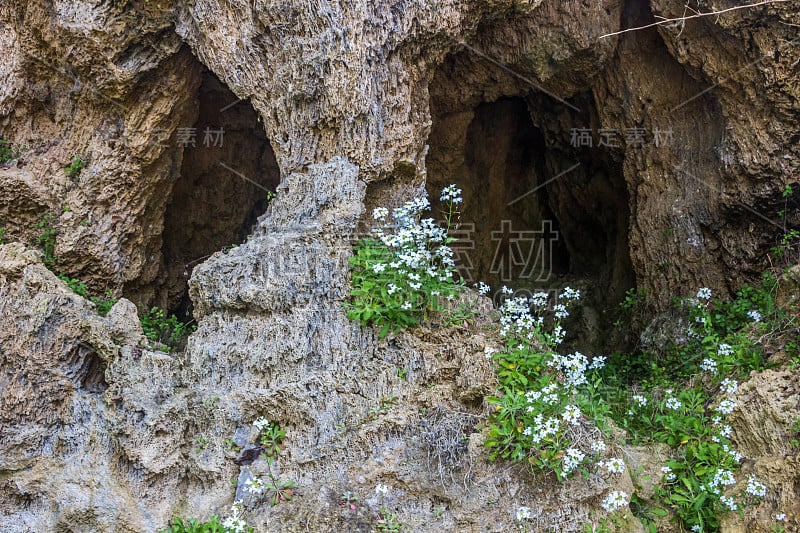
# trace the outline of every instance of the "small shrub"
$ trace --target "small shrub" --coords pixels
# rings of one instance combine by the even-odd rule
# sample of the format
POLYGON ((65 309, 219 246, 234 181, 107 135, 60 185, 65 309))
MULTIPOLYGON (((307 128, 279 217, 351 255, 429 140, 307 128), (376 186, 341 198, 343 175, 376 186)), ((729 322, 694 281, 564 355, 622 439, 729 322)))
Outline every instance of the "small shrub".
POLYGON ((14 145, 10 140, 0 137, 0 164, 8 162, 18 158, 22 152, 21 148, 14 145))
MULTIPOLYGON (((606 414, 604 405, 597 392, 601 386, 596 371, 604 366, 604 356, 590 360, 578 351, 564 356, 555 352, 566 334, 560 322, 569 315, 567 307, 571 301, 579 299, 579 292, 566 287, 557 301, 548 311, 548 294, 537 293, 531 298, 516 297, 505 300, 501 307, 501 332, 505 341, 505 349, 490 355, 495 364, 501 394, 487 399, 494 407, 485 444, 492 449, 490 459, 503 458, 518 462, 525 462, 541 470, 554 472, 560 480, 579 471, 588 473, 585 466, 606 449, 601 434, 592 424, 603 428, 606 414)), ((503 293, 512 292, 504 287, 503 293)))
POLYGON ((388 209, 380 207, 373 210, 373 218, 382 225, 372 229, 372 236, 358 241, 354 248, 354 254, 350 259, 352 278, 351 304, 348 313, 350 319, 359 321, 365 326, 371 322, 380 327, 379 336, 383 337, 390 332, 417 325, 428 316, 428 312, 441 310, 441 298, 454 298, 464 284, 455 281, 456 273, 452 249, 447 245, 453 240, 447 235, 458 214, 456 207, 461 201, 460 190, 451 185, 443 190, 441 200, 447 203, 446 228, 439 227, 432 218, 423 219, 421 214, 431 208, 427 198, 415 199, 392 211, 391 218, 388 209))
POLYGON ((104 293, 104 297, 99 297, 90 295, 85 284, 78 279, 72 278, 65 274, 61 273, 57 277, 65 282, 73 292, 89 300, 94 304, 97 311, 100 316, 105 316, 118 301, 119 300, 112 298, 113 291, 109 290, 104 293))
POLYGON ((175 315, 167 315, 165 311, 157 307, 153 307, 148 312, 140 314, 140 320, 145 336, 150 340, 160 345, 168 351, 172 351, 178 348, 184 340, 195 328, 182 323, 175 315))
POLYGON ((74 156, 70 164, 65 167, 65 171, 72 180, 76 180, 79 176, 81 172, 84 168, 88 166, 88 160, 78 156, 74 156))

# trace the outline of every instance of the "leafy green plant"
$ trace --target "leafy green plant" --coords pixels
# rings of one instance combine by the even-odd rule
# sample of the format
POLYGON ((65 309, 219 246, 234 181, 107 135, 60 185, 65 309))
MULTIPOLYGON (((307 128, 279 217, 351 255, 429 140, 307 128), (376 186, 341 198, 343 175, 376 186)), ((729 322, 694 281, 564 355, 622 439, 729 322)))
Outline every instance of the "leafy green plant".
POLYGON ((167 315, 165 311, 157 307, 152 307, 149 311, 140 314, 140 320, 145 336, 150 340, 158 344, 168 351, 176 350, 183 341, 195 328, 183 323, 174 315, 167 315))
POLYGON ((397 402, 397 396, 392 394, 382 396, 378 401, 378 404, 370 409, 368 414, 371 418, 375 418, 386 415, 397 402))
POLYGON ((399 518, 398 514, 390 513, 386 507, 382 505, 380 513, 380 517, 376 522, 375 526, 378 532, 397 532, 402 530, 404 524, 399 518))
POLYGON ((263 417, 260 417, 252 423, 259 431, 257 439, 262 449, 262 455, 266 457, 270 462, 279 456, 281 452, 281 446, 286 433, 277 422, 271 422, 263 417))
POLYGON ((79 176, 82 170, 87 167, 89 162, 88 160, 78 156, 73 156, 70 164, 65 167, 65 171, 72 180, 76 180, 79 176))
POLYGON ((60 273, 57 277, 65 282, 73 292, 91 301, 95 306, 97 311, 100 316, 105 316, 118 301, 112 297, 113 293, 110 289, 104 293, 104 297, 99 297, 90 295, 85 283, 75 278, 71 278, 66 274, 60 273))
POLYGON ((291 501, 295 495, 295 490, 297 486, 292 480, 278 480, 269 472, 270 481, 265 483, 264 486, 266 490, 266 496, 271 505, 274 506, 278 505, 279 503, 291 501))
POLYGON ((0 227, 0 245, 5 244, 7 243, 6 238, 6 228, 4 227, 0 227))
POLYGON ((238 501, 232 505, 230 514, 222 521, 218 515, 213 515, 206 521, 200 521, 193 518, 185 519, 177 517, 172 520, 172 524, 165 530, 160 530, 159 533, 254 533, 253 527, 248 526, 242 515, 242 503, 238 501))
POLYGON ((219 397, 217 396, 212 396, 203 401, 202 405, 207 409, 212 410, 216 409, 218 407, 219 397))
POLYGON ((397 367, 396 371, 397 373, 397 377, 402 381, 406 381, 408 372, 408 369, 406 368, 401 367, 397 367))
MULTIPOLYGON (((566 287, 561 294, 561 298, 550 309, 548 293, 535 293, 532 298, 511 298, 504 301, 500 310, 504 349, 495 353, 486 353, 494 360, 501 395, 487 399, 494 407, 485 444, 492 449, 490 459, 504 458, 517 462, 523 461, 538 469, 553 472, 560 479, 578 472, 588 473, 585 467, 606 448, 598 427, 605 427, 605 409, 598 391, 602 385, 597 372, 604 364, 604 356, 590 360, 578 351, 564 356, 555 352, 566 336, 560 322, 569 315, 567 308, 570 302, 579 299, 579 292, 566 287)), ((503 293, 512 292, 504 287, 503 293)))
POLYGON ((348 508, 353 511, 357 510, 358 506, 357 505, 360 500, 359 496, 355 493, 348 490, 345 490, 339 499, 339 505, 344 506, 348 508))
POLYGON ((445 216, 446 228, 439 227, 432 218, 422 219, 422 213, 431 208, 426 198, 415 199, 394 210, 390 218, 388 209, 380 207, 373 210, 373 218, 383 225, 372 229, 372 236, 359 240, 356 244, 350 262, 352 278, 351 302, 348 313, 350 319, 359 321, 365 326, 371 322, 379 327, 379 336, 383 337, 390 332, 417 325, 428 316, 428 312, 441 310, 441 298, 453 298, 463 287, 463 283, 457 282, 452 250, 448 245, 453 239, 447 235, 458 215, 456 207, 461 201, 460 190, 451 185, 443 190, 441 199, 449 207, 445 216))
POLYGON ((198 453, 206 449, 209 443, 209 439, 205 437, 201 436, 197 436, 194 441, 195 443, 195 452, 198 453))
POLYGON ((224 441, 225 450, 227 451, 238 452, 242 449, 242 447, 237 445, 233 439, 229 438, 225 438, 224 441))
POLYGON ((297 486, 292 480, 282 480, 277 478, 270 469, 267 473, 268 481, 265 481, 257 477, 253 477, 245 483, 245 491, 257 497, 267 499, 273 507, 283 502, 287 502, 292 500, 296 494, 295 490, 297 486))
POLYGON ((661 481, 655 493, 662 505, 671 509, 683 529, 695 531, 717 531, 723 516, 765 496, 765 487, 751 476, 738 496, 730 493, 737 482, 735 475, 740 467, 741 456, 736 452, 730 439, 732 429, 725 421, 736 405, 732 397, 738 387, 736 376, 765 368, 766 362, 762 349, 748 338, 747 332, 764 330, 779 313, 774 309, 770 295, 771 280, 766 277, 761 286, 742 288, 730 302, 713 301, 710 289, 702 288, 686 303, 690 320, 689 340, 682 345, 678 353, 685 361, 671 372, 662 374, 663 380, 649 386, 649 391, 640 390, 618 405, 614 405, 615 420, 626 429, 633 441, 665 443, 673 449, 673 456, 663 467, 661 481), (679 393, 664 386, 672 382, 679 393))
POLYGON ((34 245, 38 246, 43 253, 43 263, 49 270, 54 270, 57 260, 55 253, 55 248, 57 232, 54 226, 55 219, 54 215, 47 213, 34 225, 34 229, 40 230, 39 234, 34 240, 34 245))
POLYGON ((214 515, 208 521, 202 522, 193 518, 186 519, 178 518, 174 518, 172 524, 165 530, 161 530, 160 533, 228 533, 230 530, 220 524, 218 516, 214 515))
POLYGON ((10 140, 0 137, 0 164, 16 159, 19 157, 22 151, 22 148, 15 146, 10 140))

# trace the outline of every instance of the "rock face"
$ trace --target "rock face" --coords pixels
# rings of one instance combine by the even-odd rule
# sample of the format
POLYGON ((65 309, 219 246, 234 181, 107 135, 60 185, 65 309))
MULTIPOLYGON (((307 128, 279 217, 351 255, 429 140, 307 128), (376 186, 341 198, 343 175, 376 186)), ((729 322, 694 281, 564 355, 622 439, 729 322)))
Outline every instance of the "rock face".
MULTIPOLYGON (((616 35, 605 35, 683 14, 684 3, 670 0, 580 2, 425 0, 321 2, 198 0, 188 2, 7 0, 0 5, 0 134, 25 150, 17 160, 0 163, 0 224, 9 240, 28 242, 42 235, 44 215, 53 215, 55 269, 86 281, 92 291, 125 296, 104 319, 41 265, 35 253, 16 243, 0 247, 1 527, 9 531, 157 531, 174 515, 208 515, 230 505, 229 480, 243 473, 225 454, 225 438, 247 441, 248 427, 258 415, 281 422, 288 435, 276 476, 297 481, 300 495, 291 505, 254 509, 252 518, 263 531, 368 531, 380 508, 375 483, 391 486, 384 503, 406 509, 401 519, 414 531, 494 531, 512 528, 514 509, 523 504, 535 510, 537 529, 581 530, 606 489, 631 483, 626 479, 552 486, 484 461, 476 428, 483 398, 493 387, 480 340, 466 331, 419 333, 382 341, 344 316, 351 237, 374 205, 395 205, 413 194, 454 181, 465 190, 464 221, 475 226, 463 251, 478 275, 504 282, 494 257, 513 235, 497 235, 504 227, 535 233, 549 220, 559 239, 543 256, 543 279, 524 278, 519 257, 507 264, 511 283, 558 286, 552 275, 580 279, 598 312, 633 286, 648 289, 656 308, 702 284, 723 293, 764 265, 765 252, 786 229, 800 223, 796 195, 781 194, 800 174, 796 124, 800 99, 796 51, 800 14, 790 1, 616 35), (199 326, 183 355, 169 355, 144 349, 133 304, 190 308, 199 326), (443 466, 432 436, 436 427, 463 428, 455 463, 443 466), (352 513, 338 503, 344 490, 358 492, 365 502, 352 513), (398 397, 398 407, 377 418, 369 412, 386 395, 398 397), (73 177, 63 170, 77 155, 89 164, 73 177), (397 380, 397 368, 408 370, 408 381, 397 380), (205 256, 245 239, 242 246, 205 256)), ((267 465, 256 461, 247 471, 263 472, 267 465)), ((713 0, 703 10, 728 6, 713 0)))

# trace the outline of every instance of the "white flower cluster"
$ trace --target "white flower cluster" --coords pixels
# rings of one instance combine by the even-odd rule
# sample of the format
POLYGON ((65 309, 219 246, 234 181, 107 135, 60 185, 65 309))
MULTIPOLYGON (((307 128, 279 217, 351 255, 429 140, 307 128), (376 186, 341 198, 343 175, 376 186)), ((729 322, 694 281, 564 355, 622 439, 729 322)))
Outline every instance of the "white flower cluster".
POLYGON ((706 300, 710 300, 712 296, 712 292, 709 288, 703 287, 697 291, 696 298, 699 299, 706 300))
POLYGON ((676 474, 673 472, 672 468, 668 466, 665 466, 661 468, 662 473, 663 473, 665 478, 668 482, 672 482, 676 480, 677 478, 676 474))
POLYGON ((721 387, 724 392, 729 395, 732 395, 736 393, 738 389, 738 382, 735 380, 729 378, 725 378, 721 383, 721 387))
POLYGON ((242 516, 243 507, 242 502, 237 500, 234 503, 231 508, 231 514, 222 521, 221 525, 230 533, 246 533, 248 526, 245 520, 242 516))
POLYGON ((723 415, 728 415, 734 410, 736 406, 736 402, 730 399, 723 399, 715 409, 715 410, 723 415))
POLYGON ((563 468, 564 473, 569 473, 582 463, 585 458, 585 454, 577 448, 567 448, 564 454, 563 459, 563 468))
POLYGON ((601 504, 602 508, 608 513, 612 513, 618 509, 629 504, 628 495, 623 491, 614 491, 606 496, 601 504))
POLYGON ((451 184, 443 189, 441 195, 440 200, 444 202, 460 203, 462 200, 461 196, 462 190, 458 188, 453 184, 451 184))
POLYGON ((700 366, 701 370, 712 373, 713 374, 717 372, 717 363, 714 359, 710 358, 704 358, 700 366))
POLYGON ((613 458, 606 461, 598 461, 597 466, 601 468, 605 467, 609 473, 616 474, 620 474, 624 472, 625 466, 624 460, 620 458, 613 458))
MULTIPOLYGON (((379 274, 390 268, 406 279, 405 287, 393 283, 387 284, 387 293, 391 295, 405 288, 418 291, 426 281, 444 282, 452 279, 455 267, 454 252, 447 244, 447 230, 441 227, 431 218, 421 218, 423 212, 430 209, 430 204, 427 198, 416 198, 391 211, 392 225, 389 220, 389 210, 383 207, 379 207, 373 210, 373 218, 382 223, 383 227, 373 228, 373 233, 393 254, 384 262, 373 264, 371 268, 374 273, 379 274)), ((442 195, 454 203, 460 203, 460 190, 452 185, 444 189, 442 195)), ((412 307, 409 301, 402 308, 408 310, 412 307)))
MULTIPOLYGON (((528 298, 519 296, 505 299, 500 307, 501 335, 506 336, 512 335, 522 338, 532 339, 535 332, 540 331, 544 324, 544 314, 547 310, 549 295, 545 292, 537 292, 528 298)), ((568 306, 572 301, 580 300, 580 291, 567 287, 562 290, 560 297, 564 302, 554 304, 552 311, 555 321, 554 329, 548 335, 550 342, 554 345, 561 344, 566 333, 559 324, 560 320, 569 317, 568 306)), ((489 287, 482 283, 476 285, 482 294, 490 292, 489 287)), ((504 286, 500 291, 505 295, 512 295, 514 290, 504 286)))
POLYGON ((567 405, 562 415, 563 420, 571 425, 579 425, 582 413, 578 407, 574 405, 567 405))
POLYGON ((721 343, 718 347, 718 354, 722 356, 726 356, 735 354, 733 349, 730 345, 725 343, 721 343))
POLYGON ((665 405, 668 409, 675 410, 681 409, 682 403, 680 400, 673 396, 673 390, 669 389, 665 391, 667 396, 665 403, 665 405))
POLYGON ((763 484, 756 480, 755 475, 749 475, 746 489, 746 493, 752 496, 757 497, 762 497, 762 498, 766 496, 766 488, 763 484))
POLYGON ((607 447, 606 443, 602 440, 596 440, 591 443, 591 451, 594 453, 599 454, 604 452, 607 448, 607 447))
POLYGON ((738 506, 732 497, 724 495, 720 497, 720 501, 730 510, 735 512, 738 508, 738 506))
POLYGON ((270 423, 267 419, 263 417, 259 417, 253 422, 253 426, 257 428, 260 432, 262 432, 269 429, 270 427, 270 423))
POLYGON ((587 383, 586 371, 590 369, 601 369, 605 363, 605 357, 595 357, 590 364, 588 358, 579 352, 575 352, 572 354, 565 355, 554 354, 547 365, 556 368, 564 374, 565 386, 573 389, 579 386, 587 383))
POLYGON ((545 419, 543 414, 539 413, 534 418, 534 425, 528 427, 523 430, 523 434, 532 438, 534 444, 539 444, 548 437, 556 435, 559 432, 561 425, 558 419, 554 417, 549 417, 545 419))
POLYGON ((531 508, 524 506, 520 506, 517 510, 515 516, 517 521, 519 522, 530 519, 532 517, 531 508))
POLYGON ((256 477, 252 477, 245 482, 245 491, 251 494, 261 494, 264 489, 264 485, 263 481, 256 477))

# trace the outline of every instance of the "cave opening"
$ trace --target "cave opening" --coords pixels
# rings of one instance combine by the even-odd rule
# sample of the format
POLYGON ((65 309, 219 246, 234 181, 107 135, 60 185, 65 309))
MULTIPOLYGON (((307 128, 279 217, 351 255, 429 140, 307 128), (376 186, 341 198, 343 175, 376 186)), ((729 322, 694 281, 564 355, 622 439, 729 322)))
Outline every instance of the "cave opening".
POLYGON ((204 68, 197 95, 197 115, 193 125, 176 131, 177 144, 184 148, 179 175, 174 185, 165 212, 162 238, 160 287, 156 294, 156 304, 183 320, 190 320, 192 305, 188 293, 188 280, 194 267, 216 252, 244 242, 253 229, 259 216, 265 212, 274 191, 280 181, 280 173, 274 153, 257 113, 249 102, 239 99, 212 73, 204 68))
POLYGON ((583 296, 572 341, 577 349, 608 350, 616 343, 604 332, 616 316, 617 304, 636 283, 628 249, 629 199, 622 166, 624 155, 622 147, 600 137, 601 129, 590 90, 570 98, 582 112, 562 108, 547 95, 532 89, 524 93, 485 98, 485 89, 469 96, 458 90, 459 72, 450 65, 436 74, 430 88, 432 124, 428 145, 426 187, 435 211, 442 208, 437 201, 442 187, 454 182, 463 192, 461 223, 453 245, 460 273, 469 285, 481 281, 491 285, 496 303, 501 299, 500 287, 506 285, 522 296, 541 291, 555 293, 567 286, 580 289, 583 296))

